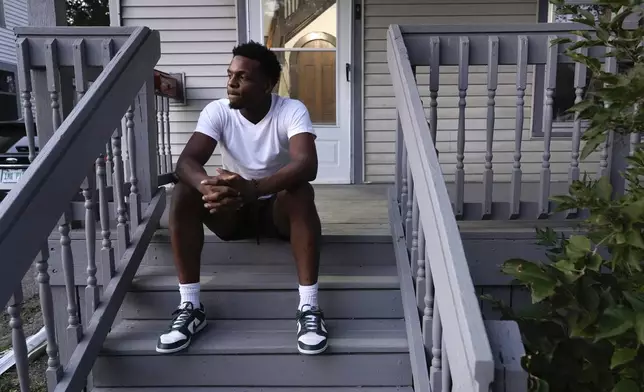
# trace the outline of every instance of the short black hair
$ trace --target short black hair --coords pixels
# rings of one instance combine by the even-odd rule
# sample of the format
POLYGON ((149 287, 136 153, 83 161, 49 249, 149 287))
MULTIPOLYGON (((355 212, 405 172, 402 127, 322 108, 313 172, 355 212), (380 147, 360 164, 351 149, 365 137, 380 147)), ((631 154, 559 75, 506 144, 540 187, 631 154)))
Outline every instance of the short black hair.
POLYGON ((233 48, 233 56, 242 56, 259 62, 262 70, 266 75, 274 86, 278 84, 281 75, 282 67, 275 53, 264 45, 254 41, 248 41, 250 42, 243 43, 233 48))

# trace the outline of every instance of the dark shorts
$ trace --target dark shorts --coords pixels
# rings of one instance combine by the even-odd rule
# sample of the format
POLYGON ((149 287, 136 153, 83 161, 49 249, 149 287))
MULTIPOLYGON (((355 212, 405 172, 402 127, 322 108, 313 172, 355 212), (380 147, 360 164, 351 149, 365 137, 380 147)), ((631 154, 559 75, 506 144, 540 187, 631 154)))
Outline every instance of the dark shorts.
MULTIPOLYGON (((226 217, 228 230, 225 235, 214 232, 223 240, 228 241, 232 241, 248 239, 256 239, 259 244, 259 238, 276 238, 288 242, 290 238, 287 227, 282 227, 276 222, 276 218, 279 213, 275 208, 275 204, 277 200, 277 195, 274 195, 269 198, 257 200, 256 202, 244 205, 238 210, 231 213, 226 217)), ((207 226, 209 222, 205 222, 207 226)))

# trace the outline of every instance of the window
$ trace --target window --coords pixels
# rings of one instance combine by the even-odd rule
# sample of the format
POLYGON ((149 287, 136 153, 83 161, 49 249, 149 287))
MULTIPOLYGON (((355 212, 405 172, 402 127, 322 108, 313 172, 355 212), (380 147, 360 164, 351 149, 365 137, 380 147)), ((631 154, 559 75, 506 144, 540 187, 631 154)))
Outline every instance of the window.
POLYGON ((308 109, 313 123, 317 125, 337 125, 336 89, 337 83, 337 27, 338 23, 337 0, 258 0, 258 9, 251 9, 249 25, 261 25, 261 31, 249 34, 250 38, 257 41, 262 40, 264 44, 276 53, 283 67, 282 77, 275 89, 275 93, 302 101, 308 109), (253 17, 253 12, 258 14, 253 17))
MULTIPOLYGON (((575 63, 561 63, 557 65, 553 111, 552 136, 568 137, 572 135, 575 114, 566 111, 574 105, 576 97, 574 82, 575 68, 575 63)), ((545 65, 536 65, 535 70, 533 115, 532 126, 532 136, 543 137, 543 120, 545 65)), ((540 0, 539 23, 571 23, 572 15, 557 14, 557 7, 546 0, 540 0)), ((597 18, 602 11, 602 6, 595 4, 583 4, 587 1, 572 0, 568 3, 577 3, 590 12, 597 18)), ((597 86, 593 79, 591 70, 586 69, 586 81, 582 97, 584 97, 597 86)))
POLYGON ((16 86, 16 78, 14 72, 6 70, 0 69, 0 106, 2 109, 0 112, 0 121, 8 121, 18 119, 18 94, 16 86))

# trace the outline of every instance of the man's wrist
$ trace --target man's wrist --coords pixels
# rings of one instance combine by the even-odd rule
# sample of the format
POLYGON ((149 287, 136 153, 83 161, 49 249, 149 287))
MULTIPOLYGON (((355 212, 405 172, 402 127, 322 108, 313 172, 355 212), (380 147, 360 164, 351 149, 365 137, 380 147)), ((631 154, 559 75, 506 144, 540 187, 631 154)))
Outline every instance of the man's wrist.
POLYGON ((248 195, 249 200, 253 201, 258 199, 261 195, 259 188, 259 184, 257 180, 255 179, 251 179, 247 181, 248 195))

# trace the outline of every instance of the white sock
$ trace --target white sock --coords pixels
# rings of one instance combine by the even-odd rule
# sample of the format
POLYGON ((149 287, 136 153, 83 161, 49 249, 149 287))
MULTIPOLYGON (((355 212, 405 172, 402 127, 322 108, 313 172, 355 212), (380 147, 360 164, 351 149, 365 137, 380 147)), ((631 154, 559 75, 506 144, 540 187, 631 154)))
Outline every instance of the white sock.
POLYGON ((299 289, 300 301, 298 309, 302 309, 303 305, 309 305, 313 307, 318 307, 318 282, 313 285, 305 286, 299 285, 299 289))
POLYGON ((195 308, 200 308, 200 283, 191 283, 189 284, 179 284, 179 289, 181 297, 181 304, 185 302, 191 302, 195 308))

